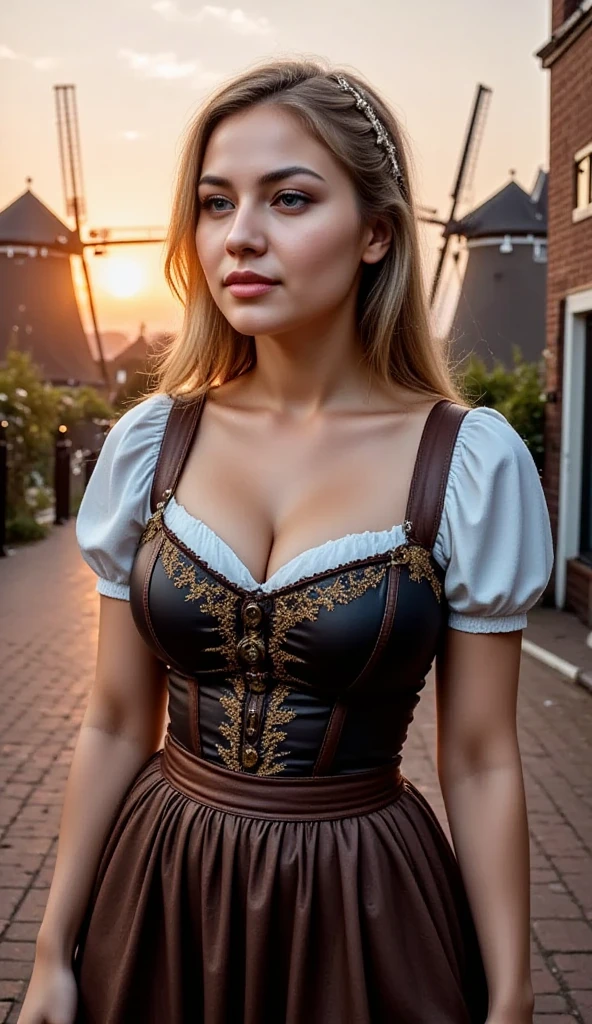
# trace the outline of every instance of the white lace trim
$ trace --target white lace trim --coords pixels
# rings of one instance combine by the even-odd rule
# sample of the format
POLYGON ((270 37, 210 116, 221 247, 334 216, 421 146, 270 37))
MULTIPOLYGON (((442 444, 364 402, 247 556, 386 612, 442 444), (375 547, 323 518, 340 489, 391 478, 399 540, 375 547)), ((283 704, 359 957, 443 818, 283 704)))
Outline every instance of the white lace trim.
POLYGON ((402 524, 383 531, 367 531, 349 534, 323 543, 300 553, 279 569, 264 583, 259 583, 229 545, 224 541, 204 522, 193 517, 172 495, 165 508, 164 515, 165 523, 186 546, 212 569, 218 572, 237 585, 248 590, 258 589, 267 593, 307 577, 374 554, 383 553, 406 541, 406 536, 402 524))

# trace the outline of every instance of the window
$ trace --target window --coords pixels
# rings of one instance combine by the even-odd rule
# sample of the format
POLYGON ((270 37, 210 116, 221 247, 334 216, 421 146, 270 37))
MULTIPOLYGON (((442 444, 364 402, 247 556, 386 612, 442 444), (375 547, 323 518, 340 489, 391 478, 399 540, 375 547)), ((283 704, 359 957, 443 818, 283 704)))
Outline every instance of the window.
POLYGON ((582 487, 581 520, 580 551, 580 558, 592 566, 592 313, 586 317, 586 335, 583 436, 582 487))
POLYGON ((579 220, 592 215, 592 144, 575 154, 574 167, 574 187, 573 220, 579 220))
POLYGON ((533 247, 533 261, 536 263, 547 263, 547 247, 546 242, 540 240, 536 240, 533 247))

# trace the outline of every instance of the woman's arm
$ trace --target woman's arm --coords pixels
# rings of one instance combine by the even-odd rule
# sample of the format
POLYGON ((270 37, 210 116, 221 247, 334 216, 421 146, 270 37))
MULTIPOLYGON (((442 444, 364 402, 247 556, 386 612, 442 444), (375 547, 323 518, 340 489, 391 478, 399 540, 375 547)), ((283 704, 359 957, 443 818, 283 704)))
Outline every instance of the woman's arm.
POLYGON ((148 649, 135 626, 128 601, 101 596, 96 674, 74 753, 65 791, 55 869, 44 916, 37 939, 37 957, 70 963, 97 871, 102 850, 118 807, 131 783, 148 757, 159 748, 163 732, 166 707, 166 673, 163 665, 148 649))
POLYGON ((436 685, 438 728, 438 774, 454 846, 472 910, 487 976, 490 1002, 488 1021, 497 1024, 531 1024, 533 1009, 533 996, 530 971, 530 875, 529 842, 525 796, 516 724, 516 711, 522 632, 471 633, 449 628, 436 662, 436 685))

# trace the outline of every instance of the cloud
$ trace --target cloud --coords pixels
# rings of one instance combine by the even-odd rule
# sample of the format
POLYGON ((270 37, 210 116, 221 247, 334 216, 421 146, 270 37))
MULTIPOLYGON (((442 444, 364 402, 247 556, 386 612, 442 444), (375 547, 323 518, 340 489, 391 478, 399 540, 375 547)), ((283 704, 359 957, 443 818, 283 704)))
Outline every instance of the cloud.
POLYGON ((156 0, 152 4, 152 9, 166 20, 170 22, 200 24, 208 20, 217 21, 236 33, 243 35, 267 35, 271 33, 272 28, 268 18, 263 16, 257 17, 252 17, 246 14, 242 9, 236 8, 232 9, 224 7, 206 4, 196 11, 185 13, 180 10, 175 0, 156 0))
POLYGON ((150 78, 175 79, 185 78, 195 74, 198 66, 195 61, 180 62, 175 53, 171 52, 155 53, 156 54, 142 53, 127 49, 120 49, 118 54, 120 58, 127 62, 129 69, 150 78))
POLYGON ((47 56, 45 57, 31 57, 25 54, 15 52, 5 45, 0 44, 0 59, 10 60, 23 62, 28 64, 36 70, 43 71, 55 68, 59 63, 57 58, 47 56))
POLYGON ((217 83, 221 77, 219 73, 206 70, 200 61, 180 61, 175 53, 171 51, 159 53, 142 53, 129 49, 120 49, 118 55, 128 66, 131 71, 144 77, 149 78, 168 80, 188 79, 191 86, 195 88, 204 88, 209 87, 217 83))

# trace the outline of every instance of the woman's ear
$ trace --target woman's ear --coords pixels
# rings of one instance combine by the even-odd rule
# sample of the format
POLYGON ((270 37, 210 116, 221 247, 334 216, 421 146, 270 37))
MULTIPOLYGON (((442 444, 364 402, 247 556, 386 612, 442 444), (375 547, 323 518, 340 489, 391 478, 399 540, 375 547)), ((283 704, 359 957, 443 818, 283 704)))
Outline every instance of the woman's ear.
POLYGON ((374 264, 380 261, 384 256, 392 243, 393 234, 391 225, 384 219, 377 217, 369 223, 366 233, 366 244, 363 250, 361 258, 362 262, 369 264, 374 264))

